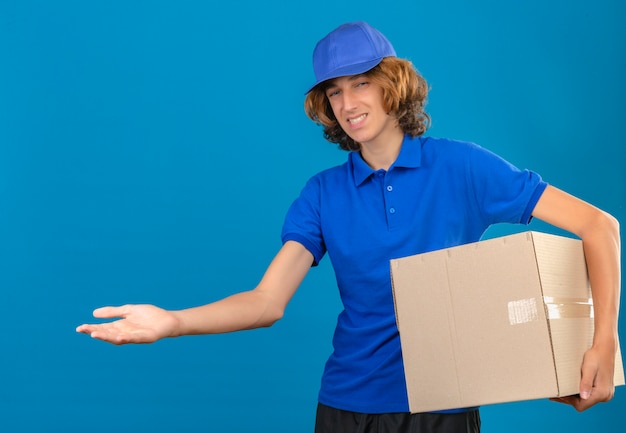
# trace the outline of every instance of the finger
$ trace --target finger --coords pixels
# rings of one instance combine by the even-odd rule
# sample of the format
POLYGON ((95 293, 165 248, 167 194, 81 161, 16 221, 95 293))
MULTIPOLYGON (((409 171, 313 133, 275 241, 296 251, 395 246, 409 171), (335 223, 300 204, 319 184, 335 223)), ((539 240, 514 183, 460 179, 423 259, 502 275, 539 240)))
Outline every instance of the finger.
POLYGON ((563 397, 560 397, 550 398, 551 401, 555 402, 572 406, 576 406, 577 405, 578 397, 574 396, 567 396, 563 397))
POLYGON ((118 322, 112 322, 104 324, 86 324, 76 328, 85 334, 89 334, 92 338, 115 344, 123 344, 128 341, 128 333, 114 325, 118 322))
POLYGON ((120 345, 125 344, 129 342, 129 338, 124 334, 117 334, 111 333, 104 331, 95 330, 90 334, 92 338, 106 342, 116 345, 120 345))
POLYGON ((87 324, 82 324, 84 325, 81 325, 76 328, 76 332, 80 333, 89 334, 92 332, 92 326, 87 324))
POLYGON ((142 330, 128 331, 119 330, 108 327, 99 327, 90 334, 92 338, 104 341, 115 345, 134 344, 142 344, 154 342, 155 340, 154 336, 150 333, 142 330))
POLYGON ((555 397, 553 398, 549 398, 550 401, 559 403, 564 404, 570 404, 562 398, 555 397))
POLYGON ((101 328, 101 325, 95 324, 85 324, 81 325, 76 328, 76 332, 87 334, 93 336, 94 333, 98 333, 100 328, 101 328))
POLYGON ((550 398, 551 401, 571 406, 580 413, 589 407, 590 407, 587 400, 583 400, 578 396, 566 396, 564 397, 550 398))

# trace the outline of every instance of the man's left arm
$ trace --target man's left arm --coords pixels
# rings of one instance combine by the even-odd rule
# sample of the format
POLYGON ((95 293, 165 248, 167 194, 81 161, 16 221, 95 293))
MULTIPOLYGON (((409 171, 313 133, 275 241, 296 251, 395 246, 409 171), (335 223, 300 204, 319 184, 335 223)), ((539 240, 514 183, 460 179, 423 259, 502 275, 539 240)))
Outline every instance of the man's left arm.
POLYGON ((620 244, 619 223, 614 217, 588 203, 552 186, 548 186, 535 206, 532 216, 574 234, 582 239, 594 305, 594 334, 592 347, 586 352, 581 369, 580 395, 558 398, 553 400, 569 404, 579 411, 585 410, 597 403, 609 401, 614 395, 614 381, 615 357, 618 346, 618 321, 620 294, 620 244))

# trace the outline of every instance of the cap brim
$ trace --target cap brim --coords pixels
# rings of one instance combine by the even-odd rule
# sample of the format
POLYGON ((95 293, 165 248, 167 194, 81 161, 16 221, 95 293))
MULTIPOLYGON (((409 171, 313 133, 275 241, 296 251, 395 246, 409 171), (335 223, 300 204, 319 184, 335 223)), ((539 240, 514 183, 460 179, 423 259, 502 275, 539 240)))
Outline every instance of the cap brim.
POLYGON ((305 95, 309 93, 314 88, 318 85, 328 80, 340 77, 347 76, 356 75, 364 73, 370 70, 376 66, 381 62, 384 57, 365 62, 346 66, 333 70, 318 79, 305 93, 305 95))

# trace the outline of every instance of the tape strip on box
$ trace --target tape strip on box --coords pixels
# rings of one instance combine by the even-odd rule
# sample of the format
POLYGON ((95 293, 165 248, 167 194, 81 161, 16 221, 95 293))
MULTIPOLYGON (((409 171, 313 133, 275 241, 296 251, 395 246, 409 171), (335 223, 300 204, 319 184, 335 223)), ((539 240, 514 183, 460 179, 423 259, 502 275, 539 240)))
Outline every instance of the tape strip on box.
POLYGON ((594 318, 593 303, 592 298, 568 298, 544 297, 544 303, 546 307, 546 313, 549 320, 568 318, 594 318))

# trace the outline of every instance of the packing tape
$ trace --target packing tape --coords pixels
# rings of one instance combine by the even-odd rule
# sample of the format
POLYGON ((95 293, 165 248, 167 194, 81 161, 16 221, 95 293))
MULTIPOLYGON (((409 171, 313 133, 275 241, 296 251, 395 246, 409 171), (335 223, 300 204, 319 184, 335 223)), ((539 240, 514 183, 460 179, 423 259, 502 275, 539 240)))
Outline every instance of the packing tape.
MULTIPOLYGON (((594 318, 592 298, 568 298, 544 297, 543 302, 545 309, 547 318, 551 320, 566 318, 594 318)), ((530 298, 507 302, 509 321, 511 325, 517 325, 531 322, 539 319, 537 301, 535 298, 530 298)))
POLYGON ((593 303, 592 298, 566 298, 544 297, 544 304, 545 302, 547 316, 550 320, 566 318, 594 318, 593 303))

